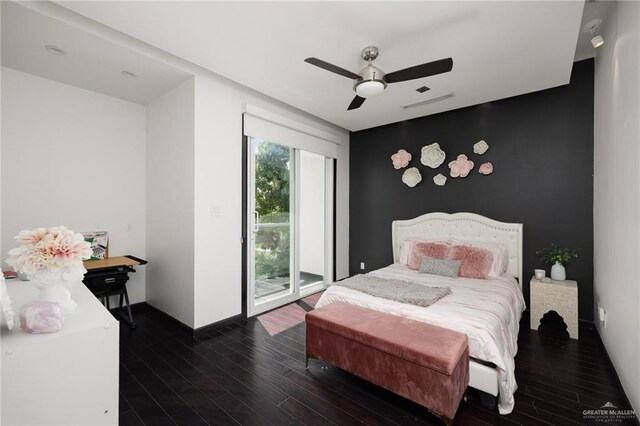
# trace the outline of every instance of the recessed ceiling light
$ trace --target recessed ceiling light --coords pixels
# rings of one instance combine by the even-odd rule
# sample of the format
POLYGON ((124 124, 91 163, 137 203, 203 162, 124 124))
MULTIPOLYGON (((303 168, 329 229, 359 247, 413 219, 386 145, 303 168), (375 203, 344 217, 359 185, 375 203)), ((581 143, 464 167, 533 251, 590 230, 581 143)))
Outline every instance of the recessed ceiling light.
POLYGON ((137 78, 137 76, 136 74, 129 71, 123 70, 121 73, 124 77, 133 79, 137 78))
POLYGON ((424 93, 429 90, 430 90, 430 88, 426 86, 423 86, 416 89, 416 91, 420 93, 424 93))
POLYGON ((56 55, 63 56, 61 55, 66 55, 67 53, 65 50, 56 46, 50 45, 46 45, 45 48, 48 52, 53 54, 56 55))

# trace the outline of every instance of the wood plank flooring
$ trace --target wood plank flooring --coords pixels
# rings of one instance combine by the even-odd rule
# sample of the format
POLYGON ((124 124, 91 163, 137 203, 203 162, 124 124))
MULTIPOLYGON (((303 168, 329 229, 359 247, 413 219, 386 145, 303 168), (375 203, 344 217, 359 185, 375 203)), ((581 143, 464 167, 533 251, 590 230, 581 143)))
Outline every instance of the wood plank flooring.
MULTIPOLYGON (((438 425, 443 424, 422 407, 318 360, 311 360, 309 372, 304 370, 304 313, 313 308, 319 297, 315 295, 274 311, 210 332, 196 339, 170 319, 152 309, 142 309, 135 314, 136 330, 121 326, 120 387, 120 425, 128 425, 438 425)), ((497 411, 483 408, 476 393, 471 390, 468 402, 462 403, 454 422, 461 425, 551 425, 602 424, 584 418, 583 410, 597 409, 609 402, 622 409, 630 408, 596 332, 586 327, 580 328, 580 340, 567 342, 543 341, 534 330, 530 332, 526 316, 521 323, 516 371, 519 388, 515 395, 516 405, 513 414, 501 416, 497 411)), ((613 424, 636 424, 637 420, 613 424)))

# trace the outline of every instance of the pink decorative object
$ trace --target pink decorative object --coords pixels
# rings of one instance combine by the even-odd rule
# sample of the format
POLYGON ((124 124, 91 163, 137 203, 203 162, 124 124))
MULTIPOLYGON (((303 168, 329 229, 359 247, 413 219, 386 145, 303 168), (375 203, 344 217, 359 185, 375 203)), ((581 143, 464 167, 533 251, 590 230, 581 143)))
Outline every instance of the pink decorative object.
POLYGON ((408 267, 413 270, 419 270, 421 266, 423 257, 428 257, 441 260, 446 259, 448 254, 449 246, 448 244, 440 243, 430 243, 416 242, 413 247, 409 259, 408 267))
POLYGON ((31 231, 25 230, 21 231, 14 239, 19 243, 19 247, 10 250, 6 263, 14 268, 15 272, 25 275, 40 290, 39 299, 61 303, 63 308, 71 312, 78 306, 71 298, 68 288, 81 283, 86 272, 82 260, 90 258, 92 253, 91 246, 80 233, 76 233, 63 226, 45 228, 38 228, 31 231))
POLYGON ((473 168, 474 166, 474 162, 468 159, 466 155, 463 154, 458 156, 456 160, 449 163, 450 173, 451 178, 461 177, 466 177, 473 168))
POLYGON ((63 312, 60 304, 58 303, 36 300, 23 305, 20 311, 20 325, 22 330, 28 333, 37 334, 44 333, 48 333, 60 331, 63 327, 63 312))
POLYGON ((481 248, 472 247, 463 245, 455 245, 450 247, 447 255, 447 259, 452 260, 461 260, 461 265, 458 274, 461 277, 480 279, 487 279, 491 269, 493 261, 493 254, 488 250, 481 248))
POLYGON ((490 175, 493 171, 493 167, 492 163, 488 162, 482 164, 479 169, 479 173, 485 175, 490 175))
POLYGON ((391 156, 394 168, 397 169, 403 168, 407 166, 412 158, 412 155, 404 149, 400 149, 399 151, 391 156))

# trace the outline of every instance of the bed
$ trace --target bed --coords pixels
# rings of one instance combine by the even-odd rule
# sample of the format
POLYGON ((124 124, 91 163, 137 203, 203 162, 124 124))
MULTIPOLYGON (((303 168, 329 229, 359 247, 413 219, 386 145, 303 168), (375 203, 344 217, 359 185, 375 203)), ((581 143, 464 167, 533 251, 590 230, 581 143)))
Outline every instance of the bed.
POLYGON ((521 284, 522 278, 522 224, 500 222, 472 213, 429 213, 410 220, 397 220, 392 223, 392 236, 394 264, 369 273, 380 278, 398 279, 433 286, 449 286, 453 293, 426 308, 372 296, 343 286, 331 285, 318 301, 317 308, 336 301, 345 302, 425 322, 466 333, 469 337, 470 363, 470 381, 469 386, 494 396, 498 396, 498 407, 501 414, 509 414, 513 409, 514 403, 513 394, 517 387, 514 371, 520 318, 525 307, 521 284), (416 272, 399 262, 404 241, 415 238, 430 240, 443 240, 452 238, 465 241, 498 243, 507 247, 509 258, 507 273, 498 278, 478 280, 467 278, 448 278, 416 272))

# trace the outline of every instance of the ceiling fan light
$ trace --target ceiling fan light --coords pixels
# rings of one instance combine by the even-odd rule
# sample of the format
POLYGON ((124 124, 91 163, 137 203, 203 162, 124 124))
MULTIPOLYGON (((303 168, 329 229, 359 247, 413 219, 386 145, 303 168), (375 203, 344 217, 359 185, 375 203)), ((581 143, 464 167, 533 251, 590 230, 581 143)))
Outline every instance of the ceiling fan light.
POLYGON ((356 94, 362 98, 366 98, 375 96, 383 92, 386 86, 383 81, 377 80, 369 80, 365 81, 362 81, 356 84, 355 89, 356 94))
POLYGON ((604 44, 604 40, 602 36, 600 35, 595 35, 591 40, 591 42, 594 48, 598 48, 602 46, 604 44))

